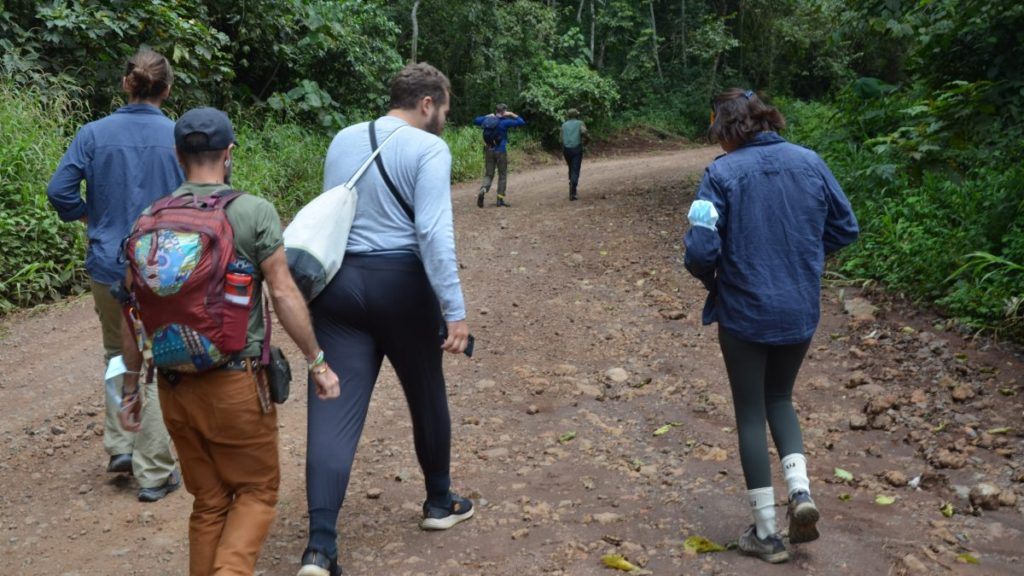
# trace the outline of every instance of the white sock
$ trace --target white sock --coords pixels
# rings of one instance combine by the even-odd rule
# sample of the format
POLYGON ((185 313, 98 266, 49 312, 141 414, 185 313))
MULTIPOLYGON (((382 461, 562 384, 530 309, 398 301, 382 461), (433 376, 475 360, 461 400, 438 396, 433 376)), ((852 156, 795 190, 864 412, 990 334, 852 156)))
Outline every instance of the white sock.
POLYGON ((769 487, 760 488, 747 491, 748 499, 754 518, 758 538, 763 539, 776 533, 775 514, 774 504, 775 500, 773 488, 769 487))
POLYGON ((806 491, 809 495, 809 480, 806 469, 806 459, 804 455, 799 453, 793 453, 782 458, 781 463, 788 490, 788 495, 792 496, 794 492, 801 490, 806 491))

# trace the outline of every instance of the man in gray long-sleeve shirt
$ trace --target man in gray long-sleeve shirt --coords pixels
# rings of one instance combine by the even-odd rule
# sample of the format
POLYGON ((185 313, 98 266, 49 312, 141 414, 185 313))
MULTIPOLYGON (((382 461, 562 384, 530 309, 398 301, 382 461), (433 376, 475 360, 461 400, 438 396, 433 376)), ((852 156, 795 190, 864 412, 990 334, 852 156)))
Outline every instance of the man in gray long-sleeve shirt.
POLYGON ((343 267, 310 305, 315 332, 327 359, 341 377, 341 399, 325 400, 309 394, 306 473, 309 514, 309 540, 298 576, 334 576, 341 573, 337 563, 337 526, 356 448, 383 359, 386 355, 400 380, 412 417, 415 449, 425 480, 426 496, 420 528, 441 531, 473 516, 473 502, 451 492, 450 465, 451 426, 442 367, 442 352, 463 353, 470 342, 456 259, 450 189, 451 152, 440 137, 449 107, 450 87, 448 79, 434 67, 422 63, 407 66, 392 80, 390 112, 372 122, 347 127, 334 138, 326 157, 324 190, 349 180, 376 146, 397 130, 394 139, 382 148, 376 162, 357 183, 359 194, 343 267))

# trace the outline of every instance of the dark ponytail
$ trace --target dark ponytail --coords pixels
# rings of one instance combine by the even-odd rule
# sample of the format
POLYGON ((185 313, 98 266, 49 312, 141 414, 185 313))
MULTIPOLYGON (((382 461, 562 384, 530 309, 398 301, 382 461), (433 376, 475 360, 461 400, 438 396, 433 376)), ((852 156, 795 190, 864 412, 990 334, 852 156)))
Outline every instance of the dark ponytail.
POLYGON ((170 64, 164 56, 148 48, 143 48, 127 62, 125 76, 127 90, 132 100, 151 100, 159 97, 173 84, 173 72, 170 64))

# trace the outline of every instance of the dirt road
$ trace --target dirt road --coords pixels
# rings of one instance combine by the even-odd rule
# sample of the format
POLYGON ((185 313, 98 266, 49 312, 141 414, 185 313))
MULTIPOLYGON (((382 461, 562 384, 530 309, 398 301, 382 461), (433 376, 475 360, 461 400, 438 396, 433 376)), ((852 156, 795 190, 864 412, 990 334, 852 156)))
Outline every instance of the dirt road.
MULTIPOLYGON (((1024 363, 1019 356, 936 329, 939 320, 878 293, 863 294, 851 287, 829 286, 823 296, 823 319, 797 386, 796 398, 805 434, 814 495, 823 513, 821 540, 795 547, 791 563, 773 567, 730 551, 711 555, 688 552, 684 543, 692 535, 727 544, 749 523, 728 389, 714 331, 699 324, 704 292, 681 268, 681 235, 695 183, 716 150, 694 149, 663 155, 585 161, 579 202, 569 203, 562 165, 511 174, 509 187, 510 209, 476 208, 474 183, 455 187, 454 199, 461 272, 478 353, 473 359, 446 357, 453 423, 454 488, 479 502, 477 517, 447 533, 423 533, 416 528, 422 493, 404 401, 391 371, 378 384, 340 524, 342 560, 347 575, 597 575, 618 573, 600 563, 604 554, 619 554, 656 575, 811 574, 1021 574, 1024 482, 1024 363), (857 308, 858 298, 873 300, 878 310, 857 308), (852 473, 852 481, 836 478, 836 467, 852 473), (889 505, 875 503, 878 496, 894 497, 889 505)), ((0 321, 0 575, 180 575, 186 573, 189 496, 184 489, 153 505, 136 502, 134 481, 103 471, 100 329, 86 297, 0 321)), ((296 382, 292 399, 280 408, 283 477, 279 513, 258 568, 264 575, 294 575, 305 541, 304 446, 305 385, 296 382)), ((780 526, 785 528, 783 493, 776 478, 780 526)), ((295 348, 287 344, 294 366, 302 366, 295 348)))

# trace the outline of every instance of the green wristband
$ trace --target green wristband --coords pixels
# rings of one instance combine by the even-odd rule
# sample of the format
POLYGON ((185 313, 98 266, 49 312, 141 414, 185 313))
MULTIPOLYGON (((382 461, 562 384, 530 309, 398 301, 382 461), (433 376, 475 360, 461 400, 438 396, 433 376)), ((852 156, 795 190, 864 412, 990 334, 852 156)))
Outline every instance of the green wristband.
POLYGON ((315 367, 325 363, 325 356, 322 348, 318 353, 316 357, 313 361, 308 363, 308 371, 312 371, 315 367))

